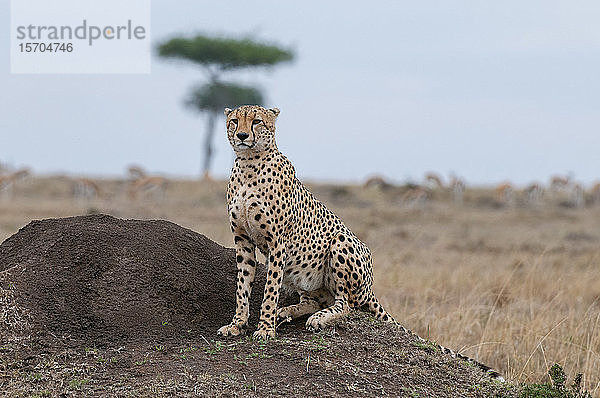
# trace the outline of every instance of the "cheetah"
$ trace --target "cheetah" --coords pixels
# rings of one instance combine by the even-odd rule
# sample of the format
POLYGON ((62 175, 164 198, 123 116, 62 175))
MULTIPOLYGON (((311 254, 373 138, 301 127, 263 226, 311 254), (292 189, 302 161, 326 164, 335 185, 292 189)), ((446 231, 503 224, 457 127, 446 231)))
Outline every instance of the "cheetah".
POLYGON ((313 196, 296 177, 294 166, 278 149, 275 140, 275 121, 279 113, 277 108, 267 109, 257 106, 243 106, 235 110, 226 109, 228 139, 236 154, 236 158, 227 190, 227 199, 231 228, 234 238, 238 268, 236 303, 236 313, 231 323, 218 330, 221 335, 240 335, 247 326, 249 298, 256 268, 255 249, 259 249, 267 259, 267 277, 258 328, 254 335, 257 339, 274 337, 277 320, 290 320, 312 313, 305 324, 308 329, 319 330, 348 313, 351 308, 365 306, 384 322, 394 320, 383 308, 372 291, 373 276, 371 255, 367 246, 356 237, 333 212, 313 196), (299 304, 277 309, 279 293, 282 284, 295 290, 301 295, 299 304))
MULTIPOLYGON (((231 231, 234 238, 237 269, 236 311, 231 323, 220 328, 217 333, 223 336, 235 336, 243 334, 248 325, 249 302, 257 264, 255 254, 257 247, 266 259, 267 276, 258 325, 253 337, 257 339, 267 339, 275 336, 278 322, 289 321, 307 315, 306 328, 310 330, 320 330, 344 317, 353 308, 365 308, 381 321, 396 323, 394 319, 382 306, 373 291, 373 262, 369 248, 337 216, 315 197, 298 179, 293 164, 278 150, 275 139, 275 123, 280 109, 246 105, 233 110, 225 108, 227 136, 236 156, 227 190, 227 202, 231 231), (282 285, 298 292, 300 299, 298 304, 277 308, 282 285)), ((440 346, 441 350, 462 358, 459 354, 440 346)), ((490 368, 470 359, 486 371, 490 368)), ((402 327, 405 332, 414 335, 408 330, 402 327)))

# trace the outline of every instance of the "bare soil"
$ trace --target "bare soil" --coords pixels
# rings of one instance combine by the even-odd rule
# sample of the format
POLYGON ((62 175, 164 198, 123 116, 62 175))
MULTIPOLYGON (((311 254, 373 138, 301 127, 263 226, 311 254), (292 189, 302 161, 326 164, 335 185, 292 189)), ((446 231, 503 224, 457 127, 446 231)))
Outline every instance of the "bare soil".
MULTIPOLYGON (((234 308, 236 272, 233 250, 223 247, 204 236, 167 221, 120 220, 106 214, 33 221, 0 245, 0 391, 9 396, 345 396, 509 397, 518 395, 518 387, 493 381, 479 370, 439 352, 434 345, 422 344, 391 325, 380 324, 365 314, 355 313, 335 327, 319 333, 305 332, 303 319, 279 328, 277 339, 268 342, 254 341, 248 338, 217 339, 216 329, 230 321, 234 308)), ((264 268, 258 271, 251 303, 251 325, 255 325, 264 285, 264 268)))

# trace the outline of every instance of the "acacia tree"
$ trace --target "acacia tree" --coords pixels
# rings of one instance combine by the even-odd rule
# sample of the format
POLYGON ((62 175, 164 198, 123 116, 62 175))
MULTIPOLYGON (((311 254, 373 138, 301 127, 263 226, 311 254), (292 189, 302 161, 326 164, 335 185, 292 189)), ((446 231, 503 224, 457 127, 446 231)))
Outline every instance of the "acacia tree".
POLYGON ((271 67, 279 63, 293 60, 294 56, 292 52, 274 45, 257 42, 249 39, 216 38, 203 35, 199 35, 191 38, 173 38, 158 45, 158 53, 160 57, 184 60, 199 65, 205 73, 208 81, 192 90, 185 103, 194 109, 207 115, 207 123, 204 142, 203 178, 208 178, 210 174, 210 167, 213 154, 213 140, 216 120, 225 107, 234 108, 243 104, 263 104, 263 96, 259 88, 229 82, 225 82, 221 80, 223 74, 236 70, 261 67, 271 67))

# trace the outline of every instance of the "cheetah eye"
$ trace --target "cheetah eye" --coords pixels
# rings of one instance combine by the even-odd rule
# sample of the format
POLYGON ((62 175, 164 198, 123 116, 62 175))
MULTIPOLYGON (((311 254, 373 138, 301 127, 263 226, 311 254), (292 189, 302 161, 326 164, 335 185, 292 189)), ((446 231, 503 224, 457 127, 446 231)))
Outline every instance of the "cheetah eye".
POLYGON ((239 123, 238 122, 238 120, 236 119, 231 119, 230 121, 235 124, 239 123))
POLYGON ((252 122, 253 125, 257 125, 263 121, 259 119, 254 119, 252 122))

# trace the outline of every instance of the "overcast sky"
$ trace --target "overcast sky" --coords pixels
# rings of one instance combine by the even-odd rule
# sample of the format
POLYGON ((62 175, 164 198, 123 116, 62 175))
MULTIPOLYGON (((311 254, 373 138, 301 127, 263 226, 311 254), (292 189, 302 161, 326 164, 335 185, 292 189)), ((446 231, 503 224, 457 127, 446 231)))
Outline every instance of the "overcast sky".
MULTIPOLYGON (((493 184, 507 179, 522 184, 536 180, 546 183, 550 175, 571 173, 585 184, 600 178, 600 3, 596 1, 417 2, 413 1, 303 1, 208 2, 195 0, 153 1, 151 35, 154 44, 176 35, 197 32, 252 36, 294 49, 297 61, 269 71, 256 70, 231 74, 230 80, 258 83, 266 91, 267 105, 280 107, 277 136, 280 149, 294 162, 300 179, 360 181, 371 175, 383 175, 396 182, 421 180, 424 173, 431 170, 447 176, 451 171, 473 184, 493 184)), ((122 175, 128 163, 137 163, 156 173, 192 177, 199 176, 204 118, 181 105, 191 86, 203 82, 204 74, 194 66, 153 58, 150 75, 10 75, 9 35, 0 35, 0 160, 16 166, 29 166, 37 173, 122 175)), ((220 120, 213 170, 219 176, 227 176, 233 158, 220 120)), ((9 27, 9 1, 0 1, 0 23, 9 27)))

